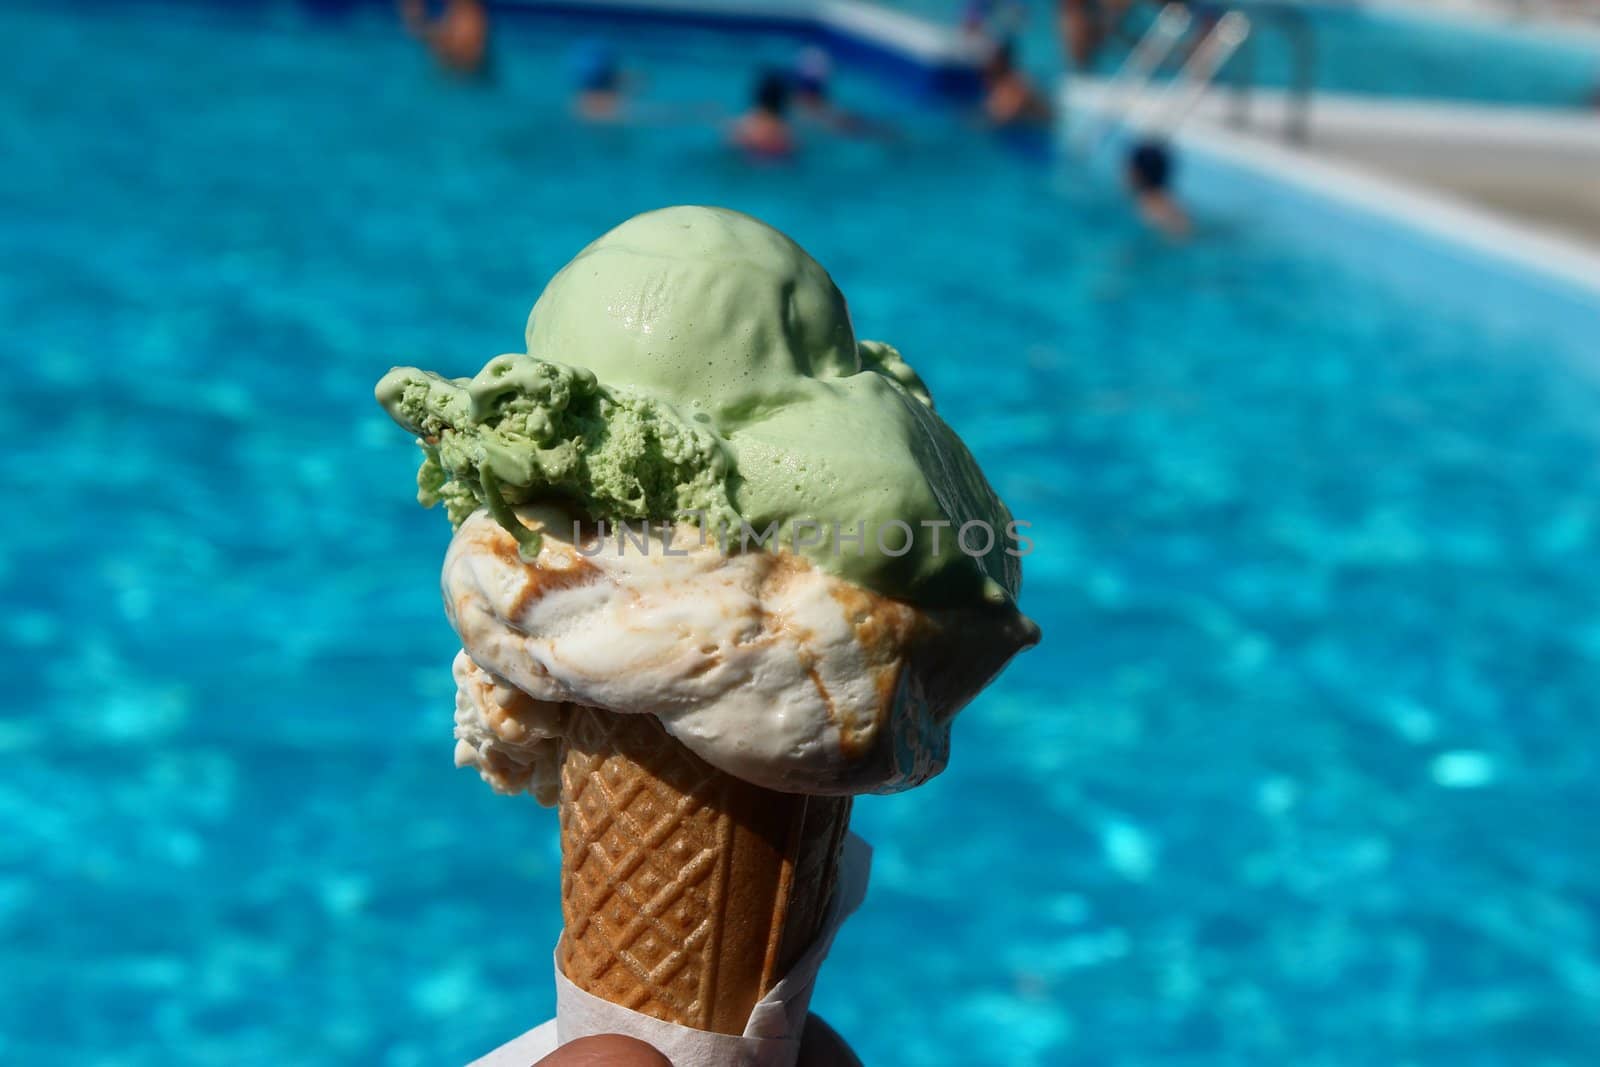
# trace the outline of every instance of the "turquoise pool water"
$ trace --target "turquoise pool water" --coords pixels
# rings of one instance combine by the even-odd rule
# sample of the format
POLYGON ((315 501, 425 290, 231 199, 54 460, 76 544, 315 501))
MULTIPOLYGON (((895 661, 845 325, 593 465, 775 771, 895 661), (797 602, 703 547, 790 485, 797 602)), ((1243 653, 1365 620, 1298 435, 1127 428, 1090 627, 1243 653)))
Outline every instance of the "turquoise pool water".
MULTIPOLYGON (((372 403, 371 383, 395 361, 465 373, 520 342, 523 318, 546 278, 587 240, 630 213, 674 201, 717 202, 757 213, 794 233, 830 268, 850 298, 859 332, 900 345, 1037 539, 1023 599, 1047 637, 961 717, 951 770, 914 794, 861 801, 856 825, 878 848, 872 893, 825 970, 816 1004, 873 1064, 1586 1064, 1600 1036, 1600 932, 1594 694, 1600 686, 1600 395, 1593 343, 1524 323, 1500 293, 1403 292, 1239 218, 1204 218, 1201 239, 1173 248, 1140 232, 1115 190, 1088 176, 1050 173, 977 136, 960 115, 920 113, 868 80, 843 78, 840 99, 899 126, 896 143, 838 141, 813 131, 793 168, 750 168, 703 126, 592 130, 569 122, 554 81, 575 31, 549 22, 504 27, 500 84, 488 91, 440 83, 377 10, 323 23, 269 3, 235 14, 136 4, 64 12, 41 4, 0 11, 0 243, 9 505, 0 515, 0 756, 0 1063, 35 1065, 449 1065, 491 1048, 550 1011, 549 953, 558 921, 554 816, 498 796, 450 763, 451 638, 435 592, 445 521, 410 503, 415 452, 372 403)), ((621 39, 652 98, 736 104, 754 58, 787 56, 787 42, 680 33, 621 39)))

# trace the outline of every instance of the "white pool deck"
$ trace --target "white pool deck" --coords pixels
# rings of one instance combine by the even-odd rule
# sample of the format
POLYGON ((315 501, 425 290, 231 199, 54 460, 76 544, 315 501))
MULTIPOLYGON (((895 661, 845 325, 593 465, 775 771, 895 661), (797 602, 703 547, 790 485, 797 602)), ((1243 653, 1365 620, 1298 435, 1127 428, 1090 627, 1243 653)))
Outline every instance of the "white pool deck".
POLYGON ((1517 109, 1475 109, 1417 105, 1374 107, 1325 98, 1314 121, 1309 150, 1317 157, 1376 173, 1514 219, 1549 236, 1600 247, 1600 116, 1566 115, 1517 109))

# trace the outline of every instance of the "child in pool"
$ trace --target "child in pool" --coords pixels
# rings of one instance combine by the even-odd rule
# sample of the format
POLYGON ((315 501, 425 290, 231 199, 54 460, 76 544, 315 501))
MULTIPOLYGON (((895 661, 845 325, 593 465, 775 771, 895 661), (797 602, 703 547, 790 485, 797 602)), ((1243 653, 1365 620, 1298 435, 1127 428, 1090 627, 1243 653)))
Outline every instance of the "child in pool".
POLYGON ((1016 67, 1013 42, 1007 41, 995 45, 991 51, 984 71, 986 88, 984 103, 985 116, 992 125, 1002 127, 1021 125, 1045 125, 1050 121, 1052 113, 1049 104, 1027 76, 1016 67))
POLYGON ((399 0, 400 12, 407 31, 427 47, 438 64, 450 73, 470 78, 486 78, 489 74, 489 46, 490 26, 488 13, 482 0, 447 0, 441 12, 433 19, 428 17, 423 0, 399 0))
POLYGON ((752 156, 769 159, 785 158, 795 150, 795 140, 787 116, 790 94, 789 79, 780 71, 767 70, 760 75, 754 91, 752 105, 734 124, 730 134, 730 141, 752 156))
POLYGON ((609 122, 619 118, 623 103, 623 75, 615 51, 604 41, 584 40, 577 45, 569 58, 574 85, 573 109, 579 117, 592 122, 609 122))
POLYGON ((1180 239, 1189 236, 1191 224, 1187 214, 1172 196, 1170 190, 1173 162, 1170 148, 1161 141, 1146 139, 1135 144, 1127 154, 1126 179, 1142 220, 1169 237, 1180 239))

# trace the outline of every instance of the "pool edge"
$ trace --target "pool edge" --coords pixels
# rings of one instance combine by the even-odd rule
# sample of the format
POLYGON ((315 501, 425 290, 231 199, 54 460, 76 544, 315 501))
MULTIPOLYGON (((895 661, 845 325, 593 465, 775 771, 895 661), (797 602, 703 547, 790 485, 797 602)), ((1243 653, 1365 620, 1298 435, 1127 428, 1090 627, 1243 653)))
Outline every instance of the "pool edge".
POLYGON ((1403 246, 1390 241, 1383 251, 1397 255, 1388 270, 1449 268, 1456 278, 1512 288, 1524 304, 1520 312, 1560 318, 1581 316, 1588 331, 1600 335, 1600 250, 1548 234, 1462 201, 1348 165, 1343 165, 1198 121, 1176 136, 1184 154, 1185 176, 1194 195, 1203 202, 1223 199, 1217 191, 1226 186, 1265 180, 1276 185, 1279 203, 1268 214, 1273 222, 1325 243, 1363 244, 1365 238, 1389 236, 1402 233, 1412 238, 1403 246), (1334 235, 1332 223, 1349 228, 1334 235))

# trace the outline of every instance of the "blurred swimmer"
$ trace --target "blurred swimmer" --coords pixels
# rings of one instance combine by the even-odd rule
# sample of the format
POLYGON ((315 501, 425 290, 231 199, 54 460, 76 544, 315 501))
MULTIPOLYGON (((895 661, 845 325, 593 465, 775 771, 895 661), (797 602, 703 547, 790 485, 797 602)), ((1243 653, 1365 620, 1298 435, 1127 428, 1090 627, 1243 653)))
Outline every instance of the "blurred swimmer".
POLYGON ((735 121, 730 133, 730 141, 751 155, 768 159, 784 158, 792 154, 796 145, 787 115, 790 99, 789 80, 783 72, 769 69, 760 73, 749 109, 735 121))
POLYGON ((436 61, 442 68, 454 74, 473 77, 486 77, 489 72, 489 17, 482 0, 447 0, 437 17, 429 18, 423 0, 398 0, 399 9, 408 32, 426 45, 436 61))
POLYGON ((1019 125, 1045 125, 1051 120, 1051 107, 1027 76, 1016 67, 1013 42, 1005 41, 995 45, 991 51, 984 71, 985 87, 984 112, 991 125, 1005 127, 1019 125))
POLYGON ((1170 193, 1170 184, 1174 168, 1171 152, 1167 145, 1159 141, 1147 139, 1136 143, 1127 154, 1126 180, 1142 219, 1151 226, 1172 238, 1180 239, 1190 234, 1191 224, 1187 215, 1170 193))
POLYGON ((614 50, 603 41, 587 40, 579 43, 572 52, 570 66, 574 84, 574 110, 581 117, 590 121, 610 121, 618 118, 623 104, 623 74, 614 50))
POLYGON ((828 85, 832 70, 832 62, 827 52, 817 46, 808 46, 800 51, 795 60, 792 80, 794 96, 802 112, 820 117, 831 115, 833 108, 828 96, 828 85))
POLYGON ((806 46, 796 57, 790 75, 792 95, 801 117, 823 125, 838 133, 866 136, 893 136, 893 130, 858 114, 840 108, 830 99, 830 83, 833 62, 827 52, 817 46, 806 46))
POLYGON ((573 91, 572 110, 575 116, 589 123, 635 126, 668 126, 725 122, 729 113, 724 103, 688 101, 651 101, 638 99, 643 78, 623 65, 614 47, 604 39, 588 38, 578 42, 568 54, 568 67, 573 91))

